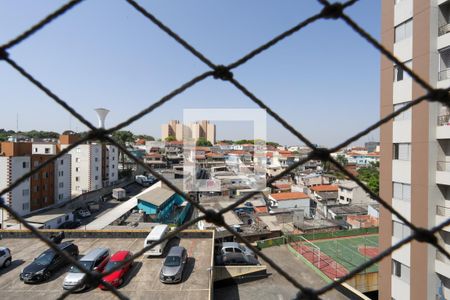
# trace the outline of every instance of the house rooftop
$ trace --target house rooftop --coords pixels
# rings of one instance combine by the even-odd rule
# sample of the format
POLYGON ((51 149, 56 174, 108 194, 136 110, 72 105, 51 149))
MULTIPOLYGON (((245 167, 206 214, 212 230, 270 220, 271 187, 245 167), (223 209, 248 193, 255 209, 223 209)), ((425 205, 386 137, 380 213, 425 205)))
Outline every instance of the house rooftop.
POLYGON ((312 190, 316 192, 336 192, 338 191, 338 187, 335 185, 319 185, 311 187, 311 191, 312 190))
POLYGON ((270 196, 274 199, 278 201, 288 200, 301 199, 305 199, 309 198, 309 196, 302 192, 289 192, 285 193, 278 193, 270 194, 270 196))
POLYGON ((171 190, 159 187, 142 194, 137 197, 138 199, 139 200, 152 204, 156 206, 160 206, 161 205, 175 194, 175 192, 171 190))

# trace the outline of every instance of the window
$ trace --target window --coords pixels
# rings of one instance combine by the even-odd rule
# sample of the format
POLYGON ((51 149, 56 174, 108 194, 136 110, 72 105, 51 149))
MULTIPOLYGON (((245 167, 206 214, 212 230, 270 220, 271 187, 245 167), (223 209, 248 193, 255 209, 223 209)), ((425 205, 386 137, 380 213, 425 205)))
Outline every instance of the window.
MULTIPOLYGON (((410 108, 405 111, 401 112, 400 114, 395 117, 394 118, 395 121, 411 120, 411 108, 410 108)), ((401 103, 399 104, 395 104, 394 107, 394 111, 396 111, 400 109, 409 103, 401 103)))
POLYGON ((69 217, 67 214, 65 217, 65 221, 66 221, 70 218, 69 217))
POLYGON ((75 190, 79 191, 80 190, 80 186, 77 186, 76 185, 75 190))
POLYGON ((95 176, 95 180, 98 180, 98 176, 95 176))
POLYGON ((76 150, 77 153, 80 153, 81 152, 81 148, 79 147, 77 147, 76 150))
POLYGON ((400 24, 395 27, 394 38, 394 43, 396 43, 403 40, 411 37, 413 28, 412 27, 412 18, 400 24))
POLYGON ((115 167, 114 163, 112 166, 112 169, 116 168, 115 167))
POLYGON ((45 178, 48 178, 49 176, 48 172, 45 172, 44 175, 45 178))
POLYGON ((48 198, 46 195, 43 199, 44 203, 47 203, 48 202, 48 198))
POLYGON ((99 171, 99 168, 100 167, 96 166, 96 171, 99 171))
POLYGON ((341 200, 345 200, 345 197, 341 195, 340 198, 341 200))
POLYGON ((45 148, 44 151, 45 154, 49 154, 50 152, 50 148, 45 148))
POLYGON ((393 198, 400 200, 410 201, 411 199, 411 185, 409 184, 400 183, 396 182, 393 182, 393 198))
POLYGON ((392 274, 397 277, 398 277, 402 280, 408 283, 410 282, 410 268, 407 266, 395 260, 392 260, 392 274))
POLYGON ((64 187, 64 183, 62 182, 60 182, 58 186, 60 187, 58 188, 63 188, 64 187))
POLYGON ((28 163, 27 162, 23 162, 22 165, 23 168, 28 168, 28 163))
POLYGON ((79 167, 76 167, 75 170, 77 172, 79 172, 79 167))
POLYGON ((57 222, 59 225, 62 221, 62 219, 60 216, 57 220, 57 222))
POLYGON ((39 190, 39 186, 35 186, 35 192, 38 192, 39 190))
POLYGON ((29 194, 29 189, 25 189, 23 190, 22 191, 22 195, 24 196, 28 196, 29 194))
POLYGON ((394 143, 393 146, 393 159, 396 160, 410 161, 411 151, 411 144, 409 143, 394 143))
POLYGON ((75 181, 78 182, 79 181, 79 177, 75 177, 75 181))
POLYGON ((62 166, 64 164, 64 160, 61 160, 60 163, 62 166))
POLYGON ((75 162, 80 162, 80 158, 76 157, 78 158, 75 158, 75 162))
POLYGON ((411 235, 411 229, 407 226, 401 222, 397 221, 393 220, 395 221, 392 221, 392 235, 397 238, 399 239, 403 239, 411 235))
MULTIPOLYGON (((409 73, 408 75, 400 66, 394 65, 393 72, 394 70, 394 82, 402 81, 404 79, 409 77, 409 73)), ((407 67, 411 69, 412 67, 412 60, 408 60, 410 61, 405 61, 404 63, 407 67)))
POLYGON ((94 160, 96 162, 98 162, 98 158, 96 156, 94 160))
POLYGON ((63 200, 64 194, 59 194, 58 197, 59 200, 63 200))
POLYGON ((38 148, 34 148, 34 152, 37 153, 38 152, 38 148))
POLYGON ((64 175, 63 171, 60 171, 60 175, 59 173, 60 177, 64 176, 64 175))
POLYGON ((29 203, 23 203, 22 206, 23 211, 24 210, 28 210, 29 208, 29 203))

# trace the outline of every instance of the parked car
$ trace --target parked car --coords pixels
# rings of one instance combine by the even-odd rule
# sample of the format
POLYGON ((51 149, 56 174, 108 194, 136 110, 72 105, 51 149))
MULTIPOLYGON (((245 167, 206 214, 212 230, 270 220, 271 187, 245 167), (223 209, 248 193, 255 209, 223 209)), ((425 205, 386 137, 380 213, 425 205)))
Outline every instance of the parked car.
MULTIPOLYGON (((110 250, 107 248, 96 248, 89 252, 79 260, 80 264, 90 271, 103 272, 104 268, 108 262, 110 257, 110 250)), ((70 269, 63 282, 63 288, 67 290, 70 289, 74 289, 74 291, 79 291, 83 290, 88 286, 84 283, 82 283, 85 279, 86 274, 76 266, 72 266, 70 269), (75 286, 79 286, 76 289, 75 286)))
POLYGON ((0 267, 4 267, 5 268, 10 266, 12 259, 12 257, 10 249, 5 247, 0 247, 0 267))
POLYGON ((81 223, 78 221, 68 221, 63 223, 57 228, 60 229, 75 229, 81 226, 81 223))
POLYGON ((256 256, 254 252, 246 246, 244 245, 242 245, 236 242, 223 242, 220 248, 220 254, 235 253, 242 253, 253 257, 256 258, 256 256))
POLYGON ((171 247, 163 263, 162 268, 160 272, 160 281, 164 283, 174 283, 182 281, 183 272, 187 261, 187 252, 185 248, 179 246, 171 247))
MULTIPOLYGON (((60 254, 56 252, 52 249, 48 249, 38 256, 33 262, 23 269, 20 275, 20 279, 26 283, 37 282, 41 282, 49 279, 51 275, 59 270, 68 264, 68 261, 60 254)), ((64 242, 57 245, 58 248, 74 258, 78 256, 79 252, 78 247, 74 244, 70 242, 64 242)))
POLYGON ((217 256, 216 259, 216 265, 260 265, 259 261, 253 256, 247 255, 243 253, 225 253, 227 254, 217 256))
MULTIPOLYGON (((103 277, 103 281, 107 282, 116 287, 120 287, 123 283, 125 274, 132 268, 133 261, 131 261, 121 266, 121 268, 108 275, 103 277)), ((103 272, 107 272, 115 267, 123 263, 127 259, 131 258, 132 254, 130 251, 118 251, 112 255, 109 261, 105 267, 103 272)), ((101 284, 100 283, 99 287, 104 290, 108 288, 101 284)))
POLYGON ((81 218, 86 218, 91 216, 91 213, 88 208, 81 208, 76 210, 76 214, 81 218))

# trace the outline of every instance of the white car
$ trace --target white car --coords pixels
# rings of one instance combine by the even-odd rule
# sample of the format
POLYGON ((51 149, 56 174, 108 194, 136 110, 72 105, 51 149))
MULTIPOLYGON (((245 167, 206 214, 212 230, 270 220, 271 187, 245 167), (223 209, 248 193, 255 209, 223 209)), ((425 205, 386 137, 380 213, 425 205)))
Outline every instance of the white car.
POLYGON ((78 212, 79 216, 83 218, 86 218, 91 216, 91 212, 87 209, 79 209, 78 212))
POLYGON ((9 266, 10 266, 12 259, 10 248, 0 247, 0 267, 4 267, 5 268, 9 266))

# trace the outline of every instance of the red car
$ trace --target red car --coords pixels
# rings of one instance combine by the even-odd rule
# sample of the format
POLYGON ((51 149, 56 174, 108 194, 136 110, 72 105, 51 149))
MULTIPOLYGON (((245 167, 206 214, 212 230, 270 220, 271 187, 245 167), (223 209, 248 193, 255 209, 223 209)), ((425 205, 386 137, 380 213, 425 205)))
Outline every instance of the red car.
MULTIPOLYGON (((119 287, 123 282, 123 278, 126 273, 131 269, 133 262, 134 261, 130 261, 122 266, 121 268, 108 275, 102 278, 104 281, 109 283, 115 287, 119 287)), ((113 254, 110 259, 103 272, 107 272, 121 263, 132 256, 132 252, 123 250, 124 251, 119 251, 113 254)), ((100 283, 99 287, 104 290, 109 289, 105 286, 100 283)))

